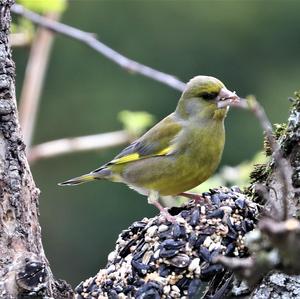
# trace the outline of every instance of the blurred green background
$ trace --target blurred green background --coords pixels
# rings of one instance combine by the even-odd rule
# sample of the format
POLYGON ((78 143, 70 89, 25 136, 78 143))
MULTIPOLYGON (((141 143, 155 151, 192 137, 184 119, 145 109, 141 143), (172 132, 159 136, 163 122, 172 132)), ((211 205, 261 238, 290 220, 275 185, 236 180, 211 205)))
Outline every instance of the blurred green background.
MULTIPOLYGON (((299 19, 300 1, 99 1, 70 1, 62 18, 63 22, 96 34, 105 43, 131 58, 158 69, 173 74, 185 82, 195 75, 203 74, 215 76, 224 82, 228 88, 243 96, 254 93, 263 104, 272 122, 282 122, 287 118, 289 104, 287 98, 300 88, 300 24, 299 19)), ((65 279, 74 286, 84 279, 95 274, 101 267, 105 266, 108 253, 113 250, 118 234, 135 220, 155 215, 157 211, 147 204, 147 200, 124 185, 104 181, 67 188, 57 187, 58 182, 94 169, 113 157, 121 148, 117 148, 99 152, 90 152, 63 156, 37 162, 31 167, 37 186, 41 189, 40 204, 41 222, 46 253, 56 276, 65 279)), ((122 125, 117 121, 117 113, 122 110, 144 110, 150 112, 159 120, 173 111, 180 95, 177 91, 146 78, 128 73, 81 43, 62 36, 56 36, 42 97, 34 139, 34 144, 64 137, 85 135, 122 129, 122 125)), ((256 120, 248 113, 236 110, 230 112, 226 122, 227 140, 222 165, 234 165, 251 158, 262 146, 262 133, 256 120)), ((13 54, 17 69, 17 94, 20 95, 29 48, 15 48, 13 54)))

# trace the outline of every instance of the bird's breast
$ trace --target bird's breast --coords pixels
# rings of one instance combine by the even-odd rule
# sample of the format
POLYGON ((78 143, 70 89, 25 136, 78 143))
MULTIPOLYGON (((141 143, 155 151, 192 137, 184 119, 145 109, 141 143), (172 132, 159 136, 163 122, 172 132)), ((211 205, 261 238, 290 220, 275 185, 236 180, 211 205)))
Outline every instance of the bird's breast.
POLYGON ((177 157, 174 161, 178 165, 177 169, 178 173, 172 184, 174 187, 173 194, 177 194, 195 187, 205 181, 214 173, 220 162, 225 142, 225 134, 223 122, 215 121, 208 126, 197 126, 189 128, 187 130, 180 141, 180 135, 177 144, 178 153, 176 153, 177 157))
POLYGON ((225 136, 224 123, 221 121, 213 121, 206 124, 194 125, 188 126, 182 134, 178 136, 175 147, 177 148, 179 154, 188 159, 192 159, 196 163, 200 165, 205 164, 216 163, 218 164, 223 151, 225 140, 225 136))

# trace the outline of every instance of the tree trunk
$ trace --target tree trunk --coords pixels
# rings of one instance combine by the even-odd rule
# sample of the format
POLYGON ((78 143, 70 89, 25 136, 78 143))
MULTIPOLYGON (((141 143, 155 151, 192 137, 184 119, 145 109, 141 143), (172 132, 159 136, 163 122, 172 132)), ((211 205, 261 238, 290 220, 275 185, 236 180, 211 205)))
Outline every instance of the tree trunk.
POLYGON ((30 295, 53 296, 57 298, 71 297, 70 292, 67 286, 61 286, 62 282, 55 281, 44 252, 41 240, 41 230, 38 220, 38 202, 39 192, 34 183, 25 155, 25 146, 23 142, 18 119, 15 94, 15 67, 8 42, 9 29, 11 20, 10 11, 13 0, 2 0, 0 6, 0 122, 0 245, 0 298, 15 298, 22 295, 30 295), (58 291, 59 286, 63 292, 58 291))

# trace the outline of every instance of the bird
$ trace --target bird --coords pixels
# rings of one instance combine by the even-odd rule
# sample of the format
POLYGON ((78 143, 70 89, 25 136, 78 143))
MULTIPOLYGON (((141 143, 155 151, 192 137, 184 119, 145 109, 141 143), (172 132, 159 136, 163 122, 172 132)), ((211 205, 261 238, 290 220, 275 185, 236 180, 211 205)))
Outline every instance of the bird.
POLYGON ((192 198, 192 194, 186 192, 207 180, 215 171, 220 163, 225 141, 224 121, 230 105, 241 100, 236 93, 228 90, 222 82, 215 77, 199 75, 191 79, 185 86, 174 112, 170 114, 155 125, 139 138, 131 143, 109 162, 94 170, 89 173, 70 179, 58 185, 75 185, 96 180, 106 180, 124 183, 139 193, 148 197, 148 202, 158 208, 166 219, 173 222, 174 218, 159 202, 160 197, 181 195, 192 198), (227 104, 222 106, 222 102, 227 104))

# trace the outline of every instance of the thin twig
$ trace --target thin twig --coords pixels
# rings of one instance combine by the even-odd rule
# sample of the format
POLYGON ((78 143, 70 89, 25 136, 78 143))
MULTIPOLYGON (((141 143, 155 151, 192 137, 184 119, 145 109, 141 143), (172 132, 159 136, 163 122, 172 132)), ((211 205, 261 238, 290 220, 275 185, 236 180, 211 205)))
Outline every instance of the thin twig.
POLYGON ((252 111, 251 112, 255 115, 264 131, 272 151, 275 164, 277 165, 278 170, 279 178, 282 184, 282 194, 283 210, 283 214, 282 219, 286 220, 288 216, 288 209, 289 203, 288 198, 292 190, 291 185, 291 174, 292 172, 289 165, 287 161, 283 156, 280 146, 274 136, 272 128, 272 125, 267 116, 264 109, 260 104, 252 95, 250 99, 242 99, 238 102, 231 102, 230 100, 224 101, 219 105, 220 108, 228 105, 252 111))
POLYGON ((285 220, 288 218, 288 210, 289 202, 288 198, 291 191, 291 176, 292 172, 289 166, 287 160, 283 156, 282 150, 281 150, 280 146, 276 140, 273 133, 272 126, 262 106, 253 98, 253 105, 250 105, 250 108, 257 117, 263 128, 273 153, 274 160, 277 165, 279 177, 281 181, 282 185, 282 191, 283 211, 283 215, 282 219, 285 220))
POLYGON ((154 69, 148 66, 139 63, 124 56, 106 45, 95 38, 93 34, 83 31, 71 26, 58 22, 51 20, 24 8, 23 6, 16 4, 12 6, 11 12, 22 16, 41 26, 50 30, 67 36, 80 41, 84 43, 104 56, 110 60, 114 62, 126 70, 132 73, 136 73, 145 76, 169 86, 182 92, 186 84, 171 75, 161 72, 154 69))
POLYGON ((26 46, 30 44, 32 40, 32 35, 27 32, 19 32, 17 33, 11 33, 9 36, 9 43, 11 47, 22 47, 26 46))
POLYGON ((121 145, 125 144, 131 141, 132 136, 125 131, 114 131, 116 132, 111 132, 99 134, 77 137, 71 138, 67 138, 46 142, 33 147, 29 152, 28 157, 28 161, 32 163, 39 160, 69 153, 74 153, 83 151, 94 150, 100 150, 121 145))
MULTIPOLYGON (((24 140, 28 150, 30 148, 34 131, 41 93, 46 72, 50 53, 54 37, 53 33, 41 27, 38 30, 33 41, 26 69, 25 76, 21 93, 20 98, 19 110, 20 122, 22 129, 24 140)), ((52 12, 47 14, 47 18, 54 20, 59 19, 60 15, 59 13, 52 12)))

